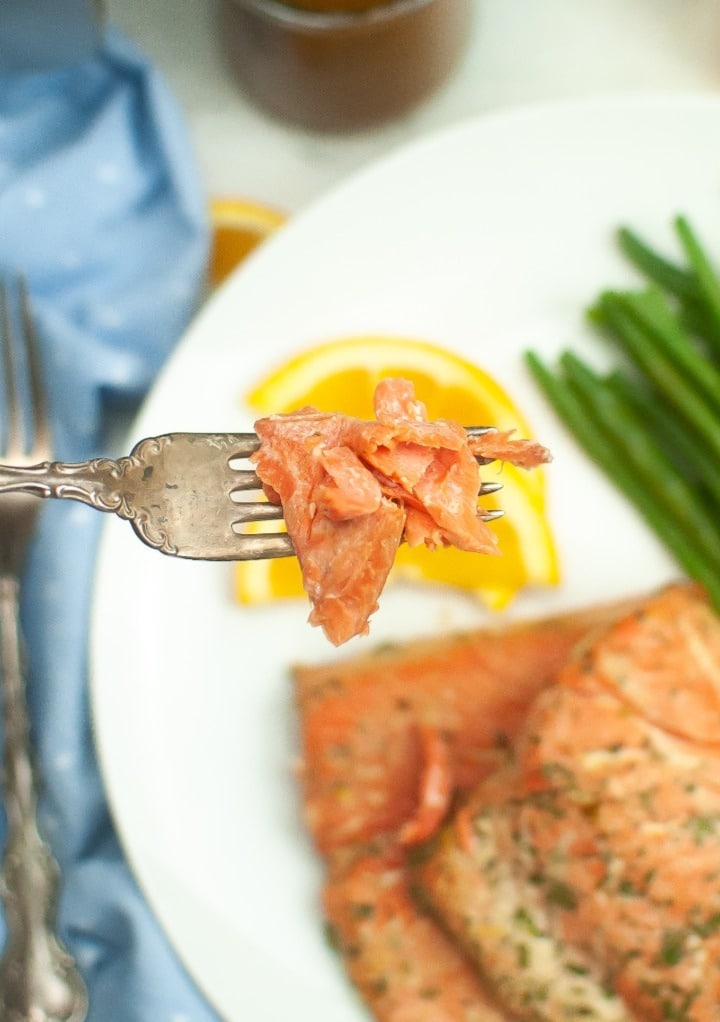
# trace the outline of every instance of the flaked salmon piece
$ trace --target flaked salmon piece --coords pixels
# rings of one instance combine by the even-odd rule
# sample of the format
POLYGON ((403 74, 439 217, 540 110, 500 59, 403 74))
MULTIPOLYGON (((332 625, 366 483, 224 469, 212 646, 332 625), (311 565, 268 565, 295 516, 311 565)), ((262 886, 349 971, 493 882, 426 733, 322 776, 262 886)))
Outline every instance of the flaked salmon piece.
MULTIPOLYGON (((470 436, 467 441, 474 456, 510 462, 524 468, 535 468, 551 460, 550 452, 537 441, 514 437, 514 430, 497 431, 477 436, 470 436)), ((375 415, 378 421, 391 424, 403 419, 413 421, 428 422, 427 406, 415 399, 413 385, 408 381, 397 379, 383 380, 377 386, 374 398, 375 415)))
POLYGON ((377 512, 382 504, 383 493, 379 482, 360 460, 354 452, 346 447, 336 447, 323 450, 321 457, 322 464, 329 477, 327 482, 317 487, 316 496, 329 518, 335 521, 341 521, 377 512))
POLYGON ((507 1022, 506 1016, 492 1004, 467 959, 457 950, 431 918, 418 909, 412 900, 404 858, 391 846, 357 850, 351 855, 334 856, 324 891, 324 908, 333 942, 342 957, 350 977, 379 1022, 507 1022))
POLYGON ((376 387, 374 395, 374 411, 377 421, 391 424, 401 419, 426 422, 429 418, 426 405, 415 398, 414 387, 411 382, 400 378, 388 378, 379 382, 376 387))
POLYGON ((384 500, 374 514, 334 522, 324 515, 315 522, 309 542, 303 553, 303 570, 304 584, 312 604, 309 623, 321 626, 330 640, 337 646, 355 635, 368 633, 368 617, 378 608, 378 596, 391 570, 404 527, 404 516, 400 507, 384 500), (357 557, 360 550, 366 550, 366 557, 357 557))
POLYGON ((406 846, 419 844, 429 839, 437 830, 448 813, 454 793, 454 778, 447 740, 436 728, 420 724, 417 729, 420 744, 421 766, 418 778, 416 807, 413 816, 404 822, 400 828, 397 835, 399 843, 406 846))
POLYGON ((491 432, 477 436, 472 436, 468 438, 470 449, 474 456, 509 462, 517 466, 528 469, 535 468, 548 462, 551 458, 547 448, 536 441, 524 438, 514 438, 514 430, 491 432))
POLYGON ((304 409, 297 413, 258 420, 255 427, 263 444, 255 457, 258 472, 264 483, 282 504, 285 521, 303 571, 303 584, 311 602, 310 623, 321 625, 332 643, 339 644, 368 631, 368 619, 377 607, 378 598, 393 564, 404 526, 404 515, 401 506, 380 496, 379 503, 374 501, 375 479, 353 458, 350 472, 348 455, 342 455, 347 424, 342 417, 320 413, 313 409, 304 409), (375 509, 356 513, 358 499, 367 505, 369 492, 375 509), (356 491, 357 475, 361 477, 360 499, 356 491))
POLYGON ((307 545, 312 519, 308 514, 307 503, 314 489, 326 482, 328 475, 319 455, 326 449, 336 448, 342 444, 342 423, 334 417, 307 407, 287 416, 272 416, 256 422, 256 430, 262 443, 255 460, 269 499, 281 502, 286 522, 290 520, 295 534, 294 541, 307 545))
MULTIPOLYGON (((428 422, 425 406, 414 398, 413 385, 406 380, 388 379, 379 383, 374 400, 377 421, 367 422, 349 416, 325 414, 309 407, 290 414, 269 416, 254 424, 262 445, 252 458, 269 499, 279 501, 302 571, 304 586, 312 605, 310 623, 320 625, 336 646, 368 631, 368 619, 376 609, 410 514, 409 540, 432 547, 454 545, 466 552, 497 553, 497 539, 478 513, 479 469, 463 426, 447 421, 428 422)), ((516 457, 528 465, 532 459, 520 441, 507 440, 497 448, 509 461, 516 457)), ((547 462, 549 453, 535 444, 533 458, 542 449, 547 462)))
MULTIPOLYGON (((442 495, 438 493, 434 497, 439 513, 431 507, 426 508, 420 495, 422 488, 419 484, 413 491, 409 491, 401 484, 378 473, 377 478, 381 481, 382 491, 388 498, 402 504, 407 519, 403 537, 411 547, 424 544, 430 549, 454 545, 469 551, 493 556, 501 553, 495 533, 477 514, 476 510, 471 510, 466 507, 461 508, 462 522, 449 517, 447 507, 442 505, 442 495), (464 525, 468 529, 464 534, 460 531, 464 525), (445 527, 449 522, 450 528, 445 527)), ((433 473, 433 465, 428 470, 429 474, 433 473)), ((472 471, 477 472, 477 464, 472 471)), ((449 486, 454 486, 451 478, 449 486)))
POLYGON ((487 523, 479 518, 476 510, 465 500, 464 495, 468 490, 477 485, 477 464, 469 449, 452 456, 448 451, 441 451, 414 490, 424 509, 435 522, 442 533, 445 543, 464 550, 489 553, 497 550, 497 542, 487 523))
MULTIPOLYGON (((503 898, 515 899, 523 916, 542 921, 541 932, 559 948, 569 948, 619 996, 629 1016, 648 1022, 681 1019, 690 1022, 717 1021, 720 1002, 720 749, 712 723, 720 623, 696 585, 669 586, 614 623, 584 651, 573 655, 554 683, 536 697, 516 737, 514 766, 481 782, 450 827, 450 839, 438 841, 421 867, 420 883, 439 916, 500 991, 508 966, 493 930, 482 929, 503 898), (512 867, 495 890, 483 855, 512 867)), ((539 1000, 527 1018, 568 1018, 569 1001, 546 1016, 539 1000)), ((515 988, 499 999, 509 1007, 515 988)))
POLYGON ((533 698, 555 677, 574 647, 596 629, 617 618, 638 601, 622 601, 537 621, 412 642, 322 665, 297 665, 292 674, 301 732, 302 765, 300 774, 306 822, 319 848, 324 851, 398 830, 416 817, 423 804, 422 789, 426 760, 420 729, 429 729, 444 742, 452 790, 468 791, 503 762, 533 698))

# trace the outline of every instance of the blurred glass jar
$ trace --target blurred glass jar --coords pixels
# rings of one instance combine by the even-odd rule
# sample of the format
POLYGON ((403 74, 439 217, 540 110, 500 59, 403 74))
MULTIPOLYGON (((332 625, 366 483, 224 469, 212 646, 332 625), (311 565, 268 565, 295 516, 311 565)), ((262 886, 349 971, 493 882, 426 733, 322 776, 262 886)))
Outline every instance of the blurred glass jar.
POLYGON ((270 0, 223 0, 222 33, 232 70, 250 98, 269 113, 285 121, 313 130, 338 132, 364 130, 402 115, 431 95, 447 78, 459 59, 469 37, 473 0, 391 0, 367 6, 369 0, 298 0, 294 4, 270 0))

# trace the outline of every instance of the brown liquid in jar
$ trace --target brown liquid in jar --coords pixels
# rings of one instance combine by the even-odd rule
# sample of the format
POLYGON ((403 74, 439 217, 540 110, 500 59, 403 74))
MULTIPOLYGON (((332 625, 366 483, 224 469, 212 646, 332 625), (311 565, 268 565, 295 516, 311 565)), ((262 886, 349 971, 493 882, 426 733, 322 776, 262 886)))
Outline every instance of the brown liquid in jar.
POLYGON ((367 7, 368 0, 304 0, 292 5, 270 0, 223 0, 222 33, 232 69, 249 97, 272 116, 305 128, 322 131, 358 131, 398 117, 432 94, 448 76, 460 58, 469 34, 473 0, 392 0, 367 7))

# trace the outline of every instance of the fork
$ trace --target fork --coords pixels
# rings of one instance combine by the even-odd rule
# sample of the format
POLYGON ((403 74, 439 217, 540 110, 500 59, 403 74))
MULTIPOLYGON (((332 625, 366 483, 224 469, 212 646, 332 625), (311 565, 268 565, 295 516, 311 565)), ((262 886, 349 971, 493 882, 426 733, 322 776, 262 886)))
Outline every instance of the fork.
MULTIPOLYGON (((87 1012, 86 987, 71 957, 55 930, 55 911, 60 868, 40 831, 37 816, 37 774, 31 747, 25 688, 25 657, 19 619, 20 578, 40 506, 32 496, 20 492, 0 501, 0 659, 4 734, 3 791, 7 823, 7 841, 1 868, 2 892, 8 936, 0 963, 0 1022, 83 1022, 87 1012)), ((6 395, 6 443, 4 457, 24 465, 49 456, 51 439, 40 375, 39 358, 26 286, 22 278, 18 283, 18 317, 11 316, 7 285, 0 285, 0 343, 6 395), (27 380, 27 416, 23 412, 20 383, 24 363, 27 380)))
MULTIPOLYGON (((260 441, 255 433, 172 433, 142 439, 127 456, 116 459, 98 458, 79 463, 45 462, 34 465, 0 465, 0 494, 22 492, 43 498, 73 499, 128 520, 143 543, 169 556, 213 561, 254 560, 292 556, 295 550, 286 532, 243 533, 248 524, 282 519, 283 507, 268 500, 242 500, 242 494, 263 488, 256 471, 242 467, 242 461, 259 449, 260 441)), ((479 497, 501 490, 502 483, 490 482, 479 486, 479 497)), ((475 436, 495 431, 495 427, 469 427, 465 432, 475 436)), ((479 515, 488 522, 501 516, 502 510, 484 510, 479 515)), ((492 459, 477 458, 480 464, 488 464, 492 459)))

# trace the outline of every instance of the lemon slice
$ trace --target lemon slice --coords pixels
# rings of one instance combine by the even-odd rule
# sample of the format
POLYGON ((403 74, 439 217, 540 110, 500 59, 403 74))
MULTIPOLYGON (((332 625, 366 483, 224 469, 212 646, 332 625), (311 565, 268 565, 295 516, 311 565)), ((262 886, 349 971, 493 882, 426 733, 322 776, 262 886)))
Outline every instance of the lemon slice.
POLYGON ((209 272, 210 285, 217 286, 235 269, 254 248, 285 223, 286 216, 276 209, 248 200, 233 198, 213 198, 210 204, 210 216, 212 232, 209 272))
MULTIPOLYGON (((431 342, 397 337, 361 336, 335 341, 306 350, 277 368, 255 386, 243 399, 260 416, 277 412, 289 412, 308 404, 329 412, 337 411, 367 419, 373 417, 373 394, 377 383, 388 376, 401 376, 414 382, 417 398, 426 404, 430 418, 448 418, 467 425, 495 425, 501 429, 516 429, 518 438, 533 436, 529 424, 509 395, 487 372, 471 362, 431 342)), ((551 586, 559 581, 558 556, 546 512, 545 479, 543 470, 524 471, 511 465, 494 464, 483 470, 483 479, 501 481, 504 487, 495 498, 483 498, 483 507, 502 507, 507 514, 493 525, 498 535, 502 557, 484 557, 450 548, 435 551, 401 546, 392 575, 426 583, 442 583, 474 591, 492 609, 503 609, 525 586, 551 586)), ((236 564, 235 589, 237 599, 246 605, 303 594, 299 567, 294 559, 236 564)))

